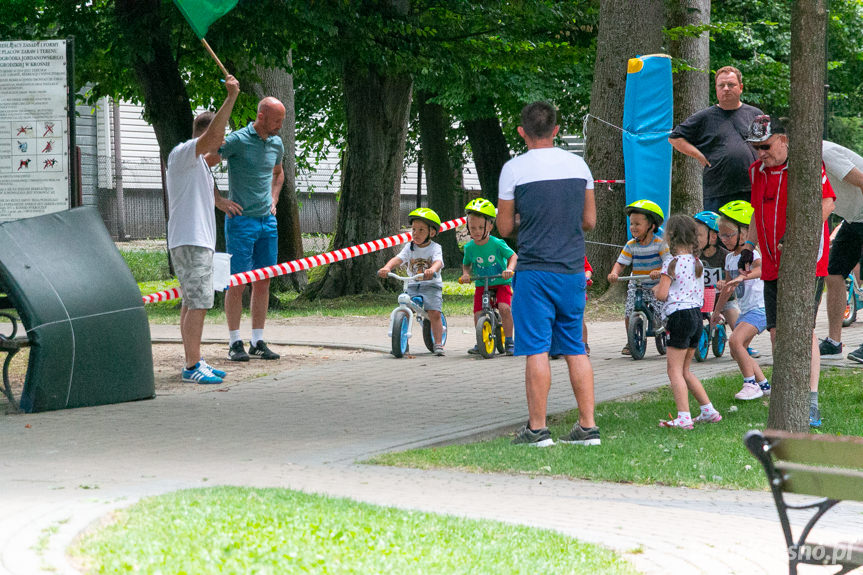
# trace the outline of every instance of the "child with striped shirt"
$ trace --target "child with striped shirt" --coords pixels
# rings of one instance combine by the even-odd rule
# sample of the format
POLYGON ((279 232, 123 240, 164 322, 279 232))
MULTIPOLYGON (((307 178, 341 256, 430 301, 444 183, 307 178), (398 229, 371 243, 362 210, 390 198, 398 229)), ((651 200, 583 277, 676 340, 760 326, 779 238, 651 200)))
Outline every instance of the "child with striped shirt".
MULTIPOLYGON (((632 276, 649 276, 650 279, 642 283, 643 288, 642 293, 644 303, 656 311, 656 317, 660 317, 662 310, 662 303, 655 298, 651 288, 656 285, 660 277, 663 262, 671 258, 668 248, 662 240, 655 235, 664 220, 664 214, 660 206, 649 200, 638 200, 626 206, 625 211, 630 221, 630 232, 632 237, 623 248, 611 272, 607 277, 609 283, 615 283, 625 267, 632 264, 632 276)), ((629 282, 625 307, 625 324, 628 331, 629 315, 633 312, 636 290, 636 282, 629 282)), ((620 351, 624 355, 630 355, 629 343, 620 351)))

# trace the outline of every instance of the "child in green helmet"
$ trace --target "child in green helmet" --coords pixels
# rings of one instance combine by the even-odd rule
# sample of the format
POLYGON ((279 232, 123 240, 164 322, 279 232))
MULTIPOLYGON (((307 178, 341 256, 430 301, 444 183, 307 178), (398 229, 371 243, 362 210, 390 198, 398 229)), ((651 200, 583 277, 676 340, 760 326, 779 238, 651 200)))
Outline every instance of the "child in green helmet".
POLYGON ((407 292, 410 296, 421 295, 423 299, 423 307, 428 314, 435 343, 433 352, 437 356, 445 355, 443 346, 442 299, 442 291, 443 283, 439 273, 444 267, 441 246, 432 240, 439 232, 441 224, 439 216, 432 210, 427 208, 418 208, 409 214, 412 233, 412 241, 405 245, 401 252, 378 271, 378 275, 384 279, 395 267, 405 266, 410 276, 422 274, 424 279, 407 284, 407 292))
MULTIPOLYGON (((490 280, 489 289, 494 291, 504 330, 506 355, 513 355, 514 346, 513 337, 513 321, 511 308, 512 294, 511 282, 517 259, 515 252, 502 239, 489 235, 493 229, 496 216, 496 209, 490 201, 482 198, 477 198, 466 205, 468 231, 471 239, 464 247, 464 256, 462 264, 463 275, 459 278, 459 283, 468 283, 472 271, 475 276, 490 276, 500 274, 504 277, 490 280)), ((482 308, 482 298, 484 291, 484 282, 478 279, 475 283, 474 306, 475 323, 482 308)), ((467 352, 470 354, 480 354, 476 345, 467 352)))

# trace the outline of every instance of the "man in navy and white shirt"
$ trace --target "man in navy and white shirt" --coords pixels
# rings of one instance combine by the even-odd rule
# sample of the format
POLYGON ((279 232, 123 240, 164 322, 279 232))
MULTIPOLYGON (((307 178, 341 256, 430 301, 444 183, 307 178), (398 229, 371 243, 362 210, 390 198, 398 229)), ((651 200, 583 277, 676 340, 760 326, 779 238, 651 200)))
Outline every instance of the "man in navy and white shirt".
POLYGON ((566 356, 571 382, 579 407, 579 420, 560 442, 584 445, 600 445, 600 435, 594 421, 594 386, 593 371, 582 340, 582 325, 585 301, 586 278, 584 272, 584 231, 595 227, 596 213, 592 174, 582 158, 553 146, 558 130, 555 107, 546 102, 533 102, 522 110, 518 131, 529 151, 507 162, 502 169, 499 184, 498 229, 502 236, 508 236, 515 230, 518 213, 518 262, 513 285, 514 293, 512 306, 515 326, 515 355, 527 356, 525 377, 528 402, 529 420, 512 443, 543 447, 554 443, 546 426, 547 398, 551 382, 549 354, 566 356))

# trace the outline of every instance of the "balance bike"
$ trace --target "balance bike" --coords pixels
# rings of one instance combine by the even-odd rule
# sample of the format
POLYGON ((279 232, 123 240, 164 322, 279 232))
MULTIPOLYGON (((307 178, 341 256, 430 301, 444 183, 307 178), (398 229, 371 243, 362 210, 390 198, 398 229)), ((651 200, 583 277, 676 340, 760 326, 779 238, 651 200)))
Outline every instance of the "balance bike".
POLYGON ((667 350, 666 343, 666 333, 664 323, 652 306, 646 303, 642 293, 646 289, 641 283, 650 280, 649 276, 621 276, 617 280, 627 280, 635 282, 636 286, 634 307, 629 316, 627 335, 631 357, 635 360, 641 360, 646 353, 647 337, 654 337, 657 350, 660 355, 665 355, 667 350))
POLYGON ((500 314, 497 305, 495 294, 489 290, 489 281, 502 277, 501 273, 496 275, 471 277, 469 281, 484 281, 484 288, 482 299, 482 308, 476 322, 476 336, 477 348, 481 356, 487 359, 492 357, 496 351, 500 354, 505 353, 505 338, 500 314))
MULTIPOLYGON (((422 329, 424 343, 429 351, 433 353, 435 343, 428 315, 423 306, 423 299, 421 295, 410 296, 407 292, 408 283, 414 281, 423 281, 424 275, 420 274, 410 277, 402 276, 389 272, 388 277, 401 281, 403 285, 403 291, 398 297, 398 306, 391 312, 388 336, 391 338, 392 345, 391 352, 396 358, 402 358, 409 350, 409 340, 412 334, 412 321, 415 317, 422 329)), ((441 344, 445 345, 447 337, 447 324, 445 315, 441 311, 441 316, 443 327, 443 332, 441 344)))

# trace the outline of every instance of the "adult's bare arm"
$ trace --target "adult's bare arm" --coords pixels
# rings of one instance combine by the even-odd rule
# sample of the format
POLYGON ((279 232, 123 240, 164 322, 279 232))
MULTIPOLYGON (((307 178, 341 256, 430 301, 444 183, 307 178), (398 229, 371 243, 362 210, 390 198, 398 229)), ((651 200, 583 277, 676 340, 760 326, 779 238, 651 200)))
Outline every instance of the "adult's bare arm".
POLYGON ((683 138, 668 138, 669 142, 675 150, 688 156, 695 158, 703 167, 707 167, 711 165, 710 163, 701 151, 692 144, 683 138))
POLYGON ((230 74, 225 81, 225 86, 227 93, 226 99, 221 106, 210 124, 203 134, 198 139, 196 146, 196 155, 202 155, 212 153, 217 153, 223 141, 225 134, 225 129, 240 90, 239 84, 235 77, 230 74))
POLYGON ((515 219, 514 200, 499 200, 498 205, 498 214, 496 223, 498 230, 502 237, 509 237, 513 232, 515 228, 515 219))

